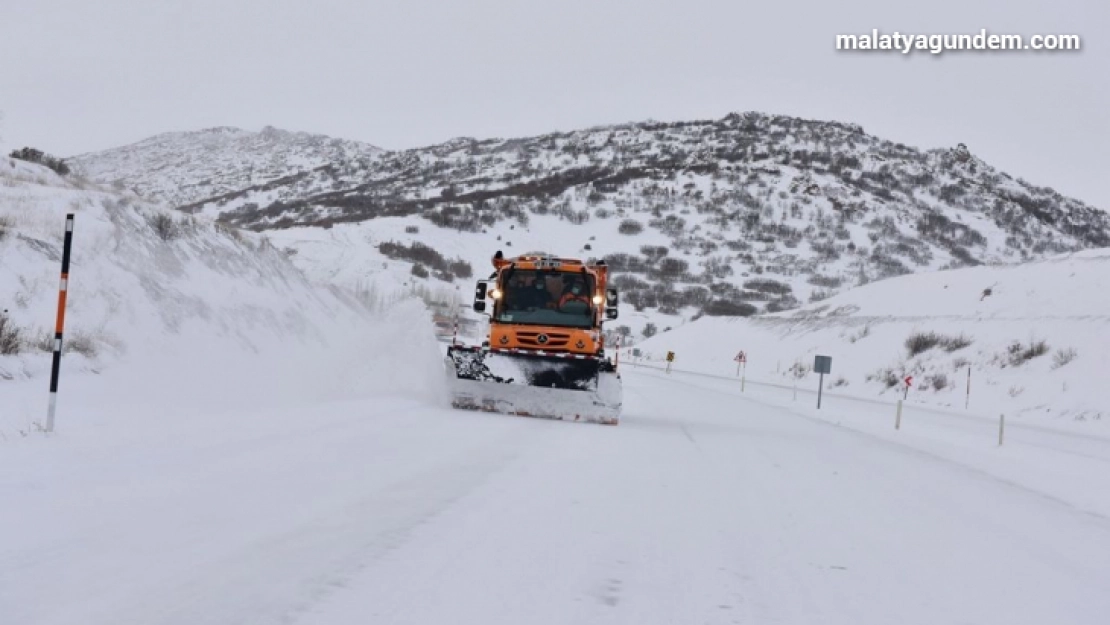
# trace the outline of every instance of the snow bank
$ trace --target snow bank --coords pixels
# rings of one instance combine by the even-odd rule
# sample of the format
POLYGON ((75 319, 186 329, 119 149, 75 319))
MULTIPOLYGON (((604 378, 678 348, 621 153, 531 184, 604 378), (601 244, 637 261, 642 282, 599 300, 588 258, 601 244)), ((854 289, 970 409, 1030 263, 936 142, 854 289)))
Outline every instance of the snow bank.
POLYGON ((818 376, 811 371, 815 354, 832 356, 832 374, 826 377, 827 390, 893 402, 904 394, 903 378, 908 375, 914 378, 909 401, 964 410, 970 369, 971 383, 970 410, 994 415, 1001 411, 1040 421, 1081 421, 1103 429, 1110 411, 1103 388, 1105 372, 1110 370, 1110 310, 1103 295, 1110 280, 1110 250, 1095 250, 1017 266, 976 268, 912 275, 866 285, 795 312, 756 318, 703 318, 639 344, 647 359, 661 363, 667 350, 676 351, 676 368, 735 377, 737 352, 746 351, 748 380, 816 389, 818 376), (906 342, 910 337, 934 334, 942 342, 912 356, 906 342))
POLYGON ((81 350, 64 356, 60 410, 74 410, 94 421, 127 404, 150 408, 146 417, 179 415, 186 411, 375 393, 434 398, 443 380, 429 315, 418 302, 401 302, 374 313, 344 290, 314 285, 265 238, 147 205, 132 198, 64 180, 44 168, 21 161, 0 160, 0 223, 6 224, 0 240, 0 307, 23 333, 23 353, 0 357, 0 434, 28 430, 43 416, 50 363, 49 342, 55 315, 65 213, 76 213, 66 326, 67 346, 81 350))

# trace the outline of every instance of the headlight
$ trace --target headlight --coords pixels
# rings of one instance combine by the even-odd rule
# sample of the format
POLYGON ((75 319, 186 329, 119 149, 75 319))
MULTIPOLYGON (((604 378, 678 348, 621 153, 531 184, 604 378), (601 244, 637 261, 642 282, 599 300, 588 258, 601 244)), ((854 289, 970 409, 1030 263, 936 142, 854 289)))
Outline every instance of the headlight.
POLYGON ((596 305, 600 305, 603 303, 604 299, 601 295, 595 295, 592 299, 593 303, 596 305))
POLYGON ((496 300, 501 298, 502 292, 498 289, 493 289, 490 293, 490 297, 496 300))

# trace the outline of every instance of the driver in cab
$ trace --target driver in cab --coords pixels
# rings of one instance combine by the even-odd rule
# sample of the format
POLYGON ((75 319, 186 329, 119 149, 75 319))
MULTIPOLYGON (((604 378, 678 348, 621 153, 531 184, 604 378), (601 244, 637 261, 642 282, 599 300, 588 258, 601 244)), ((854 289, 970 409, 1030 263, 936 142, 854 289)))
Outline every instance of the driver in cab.
POLYGON ((508 300, 506 304, 507 308, 514 310, 531 310, 547 308, 551 303, 552 297, 546 286, 546 281, 542 276, 538 278, 532 275, 518 275, 511 278, 508 293, 508 300))
POLYGON ((564 287, 564 291, 559 300, 557 306, 558 309, 564 309, 569 304, 580 302, 588 308, 590 303, 590 300, 586 292, 585 283, 579 278, 574 278, 564 287))

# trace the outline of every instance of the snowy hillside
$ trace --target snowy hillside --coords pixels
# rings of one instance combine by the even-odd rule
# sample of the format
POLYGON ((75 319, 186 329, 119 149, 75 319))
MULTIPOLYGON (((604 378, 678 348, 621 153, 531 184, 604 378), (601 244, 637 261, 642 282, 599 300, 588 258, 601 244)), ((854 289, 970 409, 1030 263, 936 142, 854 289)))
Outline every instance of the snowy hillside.
MULTIPOLYGON (((625 302, 661 328, 678 325, 696 315, 739 315, 792 309, 862 283, 903 274, 985 263, 1016 262, 1110 244, 1110 215, 1048 189, 1017 180, 983 162, 964 146, 923 151, 867 135, 859 126, 745 112, 714 120, 668 123, 646 122, 516 139, 456 139, 438 146, 379 154, 378 158, 343 158, 303 174, 189 203, 159 189, 202 184, 212 172, 172 166, 173 180, 161 174, 167 163, 152 157, 124 177, 190 213, 208 215, 242 227, 273 232, 301 266, 324 276, 342 276, 346 284, 380 281, 452 288, 460 276, 394 252, 392 260, 370 249, 389 242, 424 245, 483 270, 496 248, 509 253, 540 249, 567 255, 604 256, 618 272, 625 302), (332 253, 321 241, 341 242, 332 253)), ((101 155, 82 156, 83 168, 101 168, 101 155)))
POLYGON ((294 389, 303 395, 339 389, 366 375, 356 385, 362 389, 402 389, 413 382, 405 367, 420 366, 420 347, 436 359, 426 311, 398 304, 408 315, 407 326, 381 330, 382 316, 373 314, 355 297, 335 288, 316 286, 264 237, 140 202, 134 198, 69 182, 42 166, 0 158, 0 311, 3 315, 5 353, 0 354, 0 434, 27 429, 29 416, 41 417, 57 300, 64 215, 76 213, 67 315, 63 389, 88 373, 109 373, 123 389, 111 398, 115 403, 156 396, 188 403, 205 396, 257 402, 261 394, 273 400, 294 389), (413 364, 393 365, 379 375, 367 375, 367 368, 381 365, 365 359, 366 349, 415 349, 413 364))
POLYGON ((298 176, 306 176, 311 170, 340 161, 370 163, 383 150, 365 143, 300 132, 291 132, 270 127, 254 132, 228 127, 220 127, 191 132, 174 132, 158 135, 134 144, 66 159, 74 171, 98 183, 131 190, 149 199, 160 200, 175 206, 189 203, 252 187, 282 183, 298 176))
POLYGON ((1104 375, 1110 368, 1110 310, 1105 293, 1110 286, 1110 251, 1103 248, 1010 267, 979 267, 907 276, 870 284, 798 310, 760 318, 738 319, 703 318, 638 345, 649 360, 660 362, 666 351, 675 351, 677 368, 735 377, 737 352, 746 351, 749 380, 816 389, 817 377, 811 370, 817 353, 833 357, 832 374, 825 379, 830 391, 893 401, 904 394, 903 378, 913 376, 909 401, 964 409, 969 367, 971 372, 971 411, 1013 411, 1038 420, 1077 420, 1110 422, 1110 403, 1106 399, 1104 375))

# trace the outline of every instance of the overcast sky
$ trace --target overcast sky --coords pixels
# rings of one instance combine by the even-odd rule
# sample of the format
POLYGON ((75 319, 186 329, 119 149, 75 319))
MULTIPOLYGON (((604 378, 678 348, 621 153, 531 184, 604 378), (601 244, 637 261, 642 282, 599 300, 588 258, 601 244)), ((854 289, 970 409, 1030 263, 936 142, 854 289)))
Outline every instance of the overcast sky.
POLYGON ((1106 0, 928 0, 906 7, 890 1, 596 0, 190 0, 0 0, 0 146, 30 145, 64 156, 122 145, 161 132, 227 125, 256 130, 268 125, 362 140, 387 148, 407 148, 441 142, 456 136, 509 137, 628 121, 719 118, 732 111, 752 110, 858 123, 869 133, 923 148, 967 144, 975 154, 1017 176, 1110 209, 1110 31, 1110 3, 1106 0), (871 31, 913 33, 1079 34, 1082 52, 845 53, 834 50, 835 35, 871 31))

